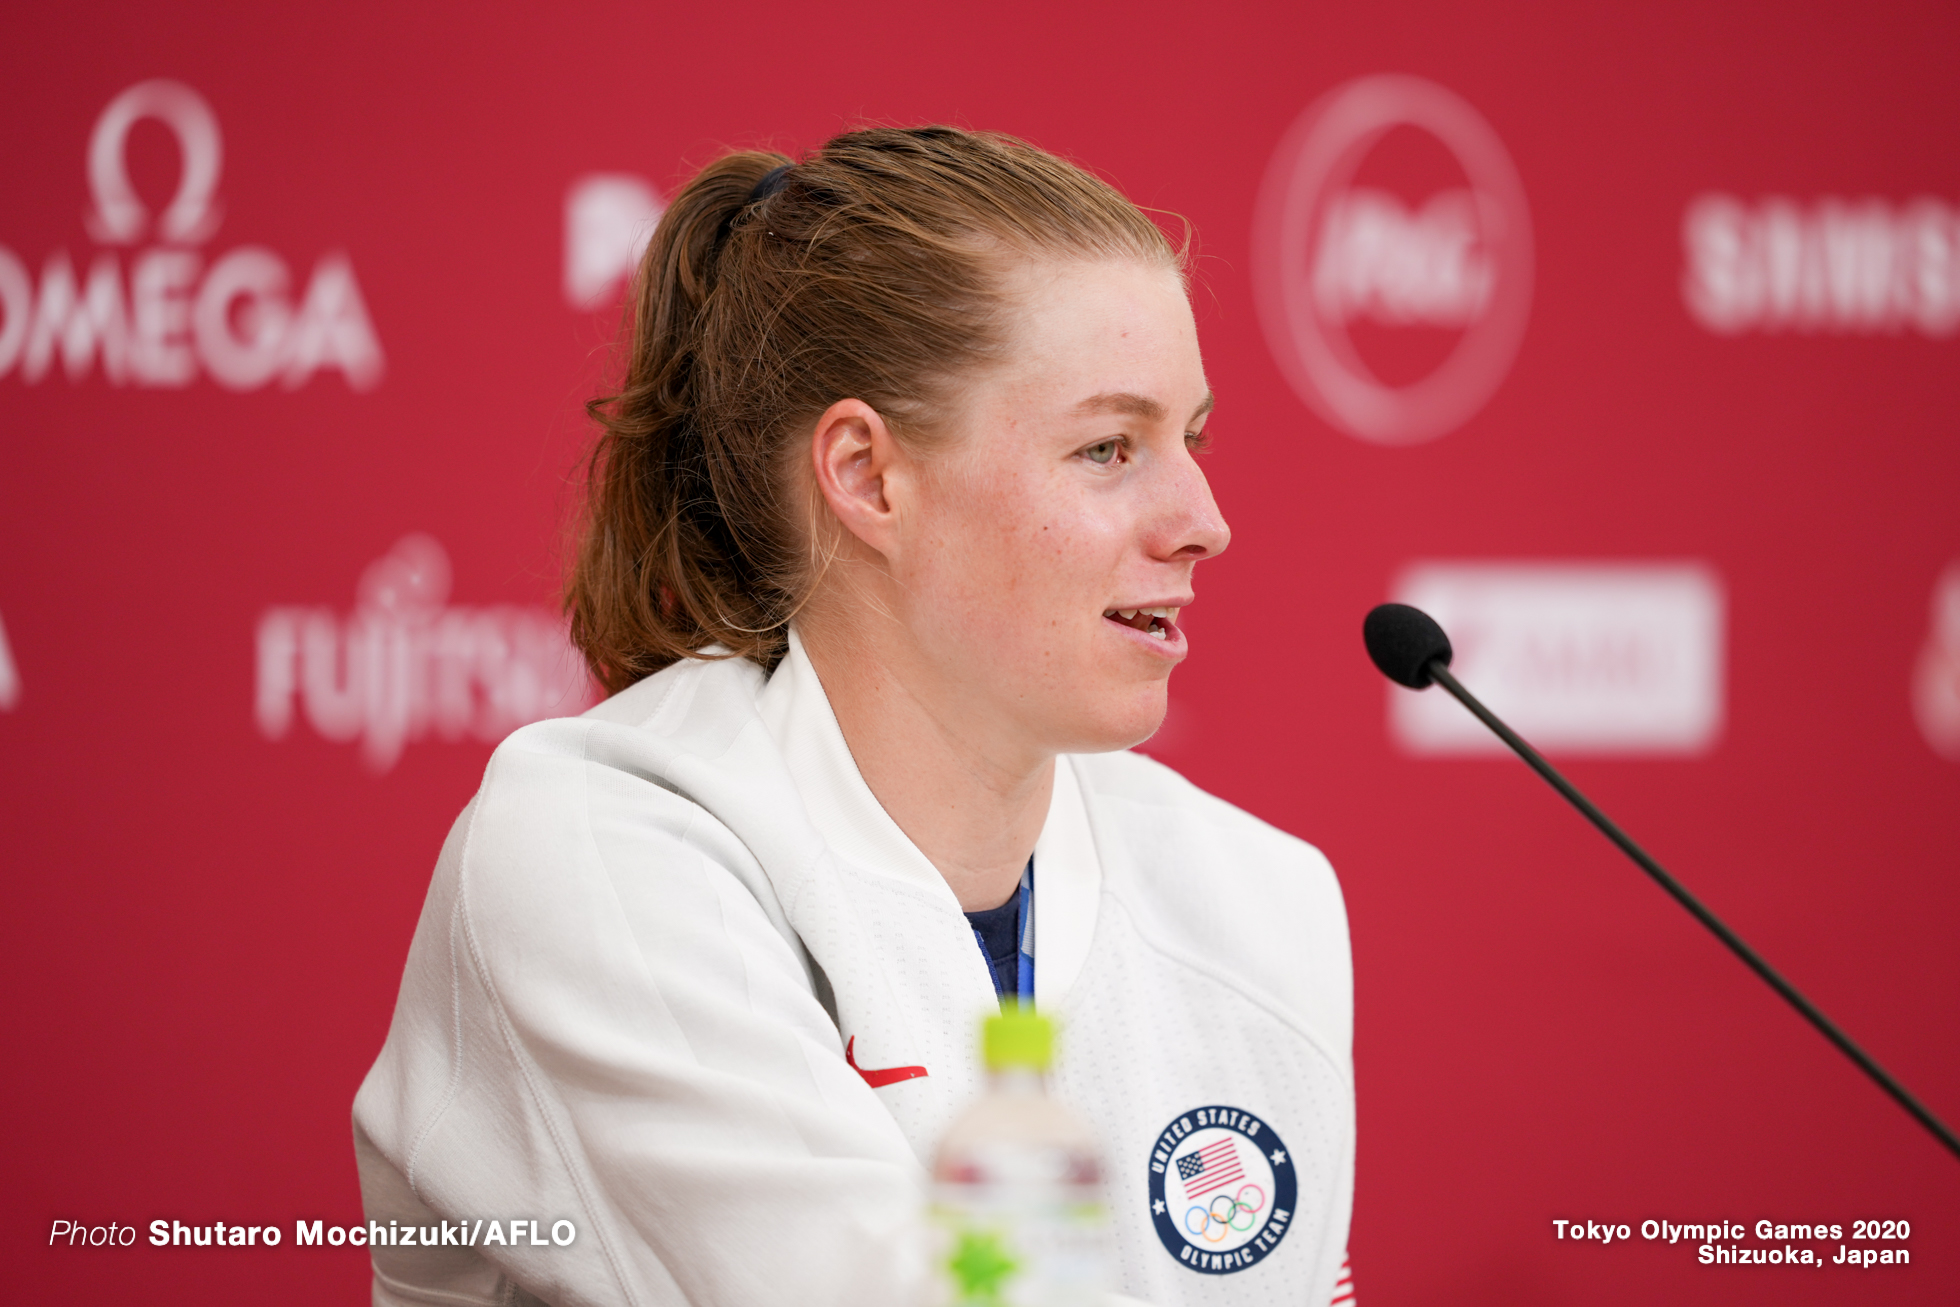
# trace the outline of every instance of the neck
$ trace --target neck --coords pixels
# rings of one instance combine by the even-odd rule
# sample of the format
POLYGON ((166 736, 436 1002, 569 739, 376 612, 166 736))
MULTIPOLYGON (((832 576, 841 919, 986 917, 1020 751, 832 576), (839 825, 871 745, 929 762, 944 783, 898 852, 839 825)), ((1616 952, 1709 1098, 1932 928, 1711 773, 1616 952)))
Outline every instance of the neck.
POLYGON ((998 907, 1013 894, 1048 815, 1055 755, 1018 746, 960 686, 947 684, 885 621, 837 621, 807 610, 797 629, 864 780, 887 813, 946 880, 964 912, 998 907))

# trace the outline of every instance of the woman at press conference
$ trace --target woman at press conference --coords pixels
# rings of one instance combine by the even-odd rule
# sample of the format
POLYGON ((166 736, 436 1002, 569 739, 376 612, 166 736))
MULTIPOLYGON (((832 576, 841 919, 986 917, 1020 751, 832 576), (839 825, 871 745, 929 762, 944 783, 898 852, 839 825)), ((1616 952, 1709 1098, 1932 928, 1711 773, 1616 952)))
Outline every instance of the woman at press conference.
POLYGON ((904 1304, 921 1290, 914 1231, 936 1143, 983 1085, 976 1023, 1004 997, 1030 998, 1062 1031, 1052 1091, 1089 1121, 1103 1146, 1116 1290, 1153 1304, 1324 1303, 1351 1296, 1344 1268, 1354 1154, 1350 952, 1340 888, 1320 853, 1130 751, 1161 723, 1196 569, 1230 539, 1199 462, 1211 403, 1179 249, 1132 203, 1088 172, 1018 140, 938 127, 847 132, 802 159, 734 152, 699 172, 660 220, 635 281, 618 393, 603 401, 567 598, 574 641, 612 697, 580 717, 532 724, 503 742, 445 844, 415 935, 387 1042, 355 1101, 355 1138, 366 1217, 382 1227, 519 1216, 571 1221, 570 1243, 374 1248, 375 1303, 904 1304), (1223 1138, 1293 1207, 1246 1216, 1228 1257, 1179 1224, 1178 1150, 1195 1129, 1223 1138))

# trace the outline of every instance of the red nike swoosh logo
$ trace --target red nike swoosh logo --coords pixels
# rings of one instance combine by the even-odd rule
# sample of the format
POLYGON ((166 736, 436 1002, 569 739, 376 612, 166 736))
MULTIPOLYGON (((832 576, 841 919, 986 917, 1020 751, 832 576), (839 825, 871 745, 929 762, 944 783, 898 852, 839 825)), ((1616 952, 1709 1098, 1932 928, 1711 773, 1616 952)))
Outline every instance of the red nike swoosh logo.
POLYGON ((877 1088, 904 1081, 929 1076, 925 1066, 898 1066, 880 1069, 865 1069, 856 1063, 854 1055, 855 1035, 847 1042, 846 1055, 847 1064, 857 1071, 870 1087, 877 1088))

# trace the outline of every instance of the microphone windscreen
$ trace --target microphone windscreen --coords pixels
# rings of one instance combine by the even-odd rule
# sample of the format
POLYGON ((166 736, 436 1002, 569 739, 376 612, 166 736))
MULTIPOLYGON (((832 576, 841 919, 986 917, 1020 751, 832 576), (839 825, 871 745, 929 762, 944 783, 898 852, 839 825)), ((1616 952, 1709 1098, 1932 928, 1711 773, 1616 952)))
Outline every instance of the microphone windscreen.
POLYGON ((1381 672, 1395 682, 1414 689, 1424 689, 1434 682, 1427 665, 1436 658, 1447 666, 1454 655, 1449 640, 1439 624, 1419 608, 1397 603, 1384 603, 1371 610, 1364 619, 1363 636, 1369 656, 1381 672))

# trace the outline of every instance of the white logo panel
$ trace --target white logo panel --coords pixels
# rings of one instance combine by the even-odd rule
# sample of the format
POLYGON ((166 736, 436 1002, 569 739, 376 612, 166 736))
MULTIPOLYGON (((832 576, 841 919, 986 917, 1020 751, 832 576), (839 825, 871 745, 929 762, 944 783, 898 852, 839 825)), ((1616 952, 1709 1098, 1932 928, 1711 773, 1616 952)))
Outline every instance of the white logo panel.
MULTIPOLYGON (((1700 564, 1436 563, 1412 564, 1397 581, 1394 598, 1429 612, 1449 634, 1454 651, 1452 670, 1469 690, 1533 744, 1548 751, 1613 755, 1693 755, 1709 749, 1721 731, 1724 708, 1725 604, 1721 585, 1713 570, 1700 564)), ((1388 711, 1391 737, 1406 751, 1421 755, 1504 753, 1506 746, 1443 690, 1413 691, 1390 685, 1388 711)))
POLYGON ((1344 84, 1305 111, 1276 150, 1260 196, 1254 247, 1260 312, 1273 355, 1301 398, 1329 423, 1361 439, 1398 445, 1432 439, 1464 423, 1486 403, 1511 369, 1529 314, 1533 273, 1531 221, 1522 184, 1499 136, 1471 105, 1444 87, 1416 77, 1381 74, 1344 84), (1383 138, 1400 126, 1432 136, 1459 164, 1470 186, 1443 190, 1415 202, 1356 183, 1357 172, 1383 138), (1384 384, 1355 347, 1349 326, 1363 320, 1389 328, 1421 326, 1462 332, 1447 358, 1426 376, 1406 385, 1384 384))

